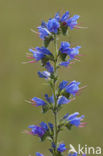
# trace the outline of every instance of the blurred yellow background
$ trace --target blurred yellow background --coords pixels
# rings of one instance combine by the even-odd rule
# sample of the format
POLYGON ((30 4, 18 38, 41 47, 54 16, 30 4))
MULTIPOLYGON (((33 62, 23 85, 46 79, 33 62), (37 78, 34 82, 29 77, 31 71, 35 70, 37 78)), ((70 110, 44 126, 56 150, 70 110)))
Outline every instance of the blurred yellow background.
POLYGON ((103 48, 103 0, 85 0, 87 1, 79 0, 24 0, 11 0, 7 1, 1 0, 0 3, 0 87, 0 148, 0 156, 28 156, 29 154, 34 155, 36 151, 38 151, 45 154, 45 156, 49 155, 48 149, 49 145, 47 141, 44 143, 40 143, 39 139, 22 133, 24 129, 27 129, 28 125, 32 124, 36 124, 42 121, 48 121, 53 120, 52 113, 47 113, 46 115, 42 115, 40 108, 36 108, 25 102, 25 100, 31 98, 35 96, 43 98, 44 93, 50 92, 50 88, 44 85, 45 81, 37 77, 37 71, 41 69, 41 68, 39 63, 35 64, 29 64, 23 65, 21 62, 25 61, 25 55, 29 48, 37 46, 41 46, 41 41, 35 34, 30 31, 31 28, 36 30, 36 27, 39 26, 42 20, 48 20, 48 18, 53 17, 57 11, 62 10, 69 10, 72 15, 77 14, 81 16, 79 23, 83 26, 87 26, 89 29, 83 29, 75 30, 71 31, 69 37, 66 37, 65 41, 71 40, 73 46, 81 45, 82 49, 80 51, 82 55, 82 52, 85 56, 81 57, 81 63, 77 62, 71 69, 61 69, 61 79, 68 80, 76 80, 80 81, 82 85, 88 84, 88 86, 81 95, 77 97, 75 101, 70 104, 66 105, 61 112, 60 116, 68 112, 72 113, 78 111, 86 116, 86 120, 88 123, 87 127, 79 129, 80 128, 73 128, 70 132, 66 130, 60 136, 60 140, 64 140, 66 144, 72 143, 76 148, 78 143, 82 145, 94 146, 94 147, 103 145, 103 125, 102 121, 103 115, 103 48))

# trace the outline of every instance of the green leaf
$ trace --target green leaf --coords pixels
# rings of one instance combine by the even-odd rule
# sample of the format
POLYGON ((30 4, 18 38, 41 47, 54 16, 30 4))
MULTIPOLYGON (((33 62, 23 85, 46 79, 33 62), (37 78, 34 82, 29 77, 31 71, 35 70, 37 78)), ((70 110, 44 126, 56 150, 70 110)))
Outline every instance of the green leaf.
POLYGON ((61 28, 63 35, 67 35, 68 31, 68 26, 67 25, 63 25, 62 23, 61 28))
POLYGON ((59 152, 58 151, 57 156, 63 156, 63 154, 59 152))
POLYGON ((72 124, 67 124, 66 127, 68 130, 71 130, 72 124))
POLYGON ((53 61, 54 60, 54 56, 53 55, 50 55, 43 57, 41 61, 43 67, 44 66, 45 66, 48 61, 51 60, 53 61))
POLYGON ((61 53, 59 54, 62 61, 65 61, 66 59, 67 54, 59 52, 61 53))
POLYGON ((42 108, 42 112, 45 113, 49 110, 49 109, 48 105, 43 105, 42 108))
POLYGON ((69 98, 71 94, 66 92, 65 90, 62 90, 60 94, 61 95, 66 96, 64 97, 69 98))
POLYGON ((44 41, 44 47, 46 47, 47 48, 52 40, 53 40, 53 37, 51 36, 47 37, 46 37, 44 41))

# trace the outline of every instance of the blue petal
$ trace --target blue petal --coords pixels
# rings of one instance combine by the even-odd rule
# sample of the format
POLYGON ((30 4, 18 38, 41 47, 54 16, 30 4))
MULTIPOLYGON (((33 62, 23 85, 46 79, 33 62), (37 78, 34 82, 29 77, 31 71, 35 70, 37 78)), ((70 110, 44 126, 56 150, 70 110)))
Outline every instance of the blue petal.
POLYGON ((44 54, 31 49, 28 50, 33 53, 33 56, 37 62, 38 61, 41 60, 44 56, 44 54))
POLYGON ((63 41, 62 43, 61 41, 61 46, 59 50, 63 53, 68 53, 70 47, 70 43, 68 42, 63 41))
POLYGON ((45 68, 46 68, 48 72, 53 73, 54 71, 54 69, 52 65, 48 62, 47 62, 45 66, 45 68))
POLYGON ((61 22, 66 22, 69 17, 69 11, 66 11, 65 14, 64 13, 61 19, 61 22))
POLYGON ((59 85, 59 89, 61 90, 65 88, 67 86, 68 82, 69 81, 65 81, 63 80, 59 85))
POLYGON ((66 104, 70 102, 70 100, 69 100, 64 96, 60 96, 57 102, 58 105, 66 104))
POLYGON ((48 131, 48 127, 46 123, 45 122, 41 122, 40 125, 45 131, 48 131))
POLYGON ((72 94, 74 97, 75 95, 79 90, 79 86, 80 82, 72 81, 70 84, 65 87, 65 91, 68 93, 72 94))
POLYGON ((47 27, 47 23, 43 21, 42 20, 41 26, 42 28, 46 28, 47 27))
POLYGON ((50 77, 50 73, 46 71, 40 72, 39 70, 38 74, 40 78, 44 78, 47 79, 50 77))
POLYGON ((48 125, 51 130, 53 130, 54 127, 52 123, 48 122, 48 125))
POLYGON ((75 125, 77 127, 80 125, 81 121, 82 118, 83 120, 84 116, 83 114, 81 117, 76 117, 80 114, 77 112, 75 113, 70 115, 67 119, 67 121, 70 121, 70 124, 75 125))
POLYGON ((74 15, 74 16, 70 18, 67 22, 68 26, 72 29, 77 25, 77 20, 78 20, 80 16, 78 15, 74 15))
POLYGON ((77 156, 79 154, 75 153, 71 154, 71 153, 67 156, 77 156))
POLYGON ((76 112, 74 113, 70 115, 69 114, 68 120, 72 120, 73 119, 79 115, 79 112, 76 112))
POLYGON ((58 148, 56 149, 60 152, 64 152, 66 149, 65 144, 60 144, 58 148))
POLYGON ((69 113, 67 113, 63 118, 63 119, 67 119, 69 115, 69 113))
POLYGON ((45 55, 52 55, 52 54, 47 48, 43 47, 39 48, 41 47, 36 47, 35 49, 40 52, 44 54, 45 55))
POLYGON ((46 95, 45 93, 45 99, 46 99, 48 103, 53 104, 54 104, 54 98, 53 94, 50 98, 47 93, 46 95))
POLYGON ((55 18, 59 23, 60 19, 60 16, 58 11, 55 16, 55 18))
POLYGON ((53 143, 52 141, 52 146, 55 150, 56 146, 54 142, 53 143))
POLYGON ((40 127, 35 125, 34 129, 33 127, 32 130, 32 134, 35 135, 39 136, 41 138, 45 133, 45 131, 40 127))
POLYGON ((38 152, 36 152, 36 156, 44 156, 44 155, 38 152))
POLYGON ((30 128, 31 128, 31 129, 36 127, 34 126, 36 125, 31 125, 27 127, 30 128))
POLYGON ((35 102, 37 106, 45 105, 46 104, 45 101, 42 100, 42 99, 35 97, 33 97, 32 100, 33 101, 35 102))
POLYGON ((47 26, 49 31, 54 33, 57 34, 58 32, 58 30, 60 26, 59 22, 54 18, 52 20, 51 18, 48 22, 47 26))
POLYGON ((68 53, 71 59, 74 59, 75 56, 79 55, 79 49, 82 47, 78 46, 74 48, 71 48, 69 52, 70 53, 68 53))
POLYGON ((71 119, 70 124, 71 124, 76 126, 77 128, 80 124, 80 119, 76 118, 72 120, 71 119))
POLYGON ((39 29, 38 30, 40 34, 40 38, 43 40, 46 40, 44 39, 50 35, 50 33, 46 28, 45 29, 43 25, 43 27, 41 26, 37 28, 39 29))
POLYGON ((70 63, 69 59, 68 61, 62 62, 58 65, 62 66, 67 67, 70 63))

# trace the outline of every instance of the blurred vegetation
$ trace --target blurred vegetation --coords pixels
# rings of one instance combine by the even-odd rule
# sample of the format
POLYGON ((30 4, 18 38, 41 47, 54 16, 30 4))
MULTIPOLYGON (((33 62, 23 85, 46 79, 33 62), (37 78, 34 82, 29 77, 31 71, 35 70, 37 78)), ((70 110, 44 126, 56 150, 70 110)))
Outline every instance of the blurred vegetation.
POLYGON ((5 1, 1 0, 0 3, 0 72, 0 80, 1 84, 0 91, 0 153, 1 156, 27 156, 30 154, 34 155, 35 151, 39 151, 45 154, 45 156, 49 155, 47 150, 48 142, 44 144, 39 142, 38 138, 26 135, 22 133, 24 129, 27 129, 28 125, 37 123, 43 120, 53 120, 51 113, 49 113, 43 116, 39 108, 35 108, 25 102, 25 100, 35 96, 42 97, 45 92, 50 92, 49 87, 44 85, 45 81, 38 78, 37 72, 40 68, 40 64, 29 64, 23 65, 22 63, 25 59, 25 55, 29 48, 41 45, 41 41, 35 34, 30 31, 31 28, 34 29, 40 24, 41 20, 46 20, 54 15, 57 11, 62 10, 69 10, 72 14, 79 14, 81 17, 79 21, 82 26, 88 26, 88 29, 73 30, 70 34, 66 39, 68 41, 70 39, 74 46, 77 45, 82 45, 81 54, 86 55, 81 58, 81 63, 77 62, 71 69, 61 69, 61 75, 60 79, 72 80, 76 80, 80 81, 82 85, 88 84, 88 86, 81 95, 77 97, 75 101, 70 104, 65 106, 60 115, 68 112, 72 113, 73 112, 78 111, 82 114, 85 114, 88 124, 86 128, 80 128, 82 129, 74 128, 69 132, 65 129, 65 133, 61 133, 60 140, 65 140, 66 145, 70 143, 77 147, 78 142, 82 145, 94 146, 94 147, 103 145, 103 126, 102 122, 103 114, 103 104, 102 106, 103 98, 103 49, 103 30, 102 32, 103 24, 103 0, 95 1, 86 0, 86 1, 81 0, 75 1, 77 0, 30 0, 13 0, 5 1))

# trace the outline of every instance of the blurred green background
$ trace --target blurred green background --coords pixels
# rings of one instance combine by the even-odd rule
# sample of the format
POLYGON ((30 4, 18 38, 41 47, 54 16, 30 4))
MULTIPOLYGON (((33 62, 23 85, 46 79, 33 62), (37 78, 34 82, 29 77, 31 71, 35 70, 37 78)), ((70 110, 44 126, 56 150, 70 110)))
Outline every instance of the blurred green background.
POLYGON ((82 1, 84 0, 21 0, 11 0, 7 1, 1 0, 0 3, 0 87, 0 147, 0 156, 28 156, 29 154, 34 155, 35 151, 39 151, 45 154, 45 156, 49 155, 47 149, 49 146, 48 142, 40 143, 38 138, 22 134, 23 130, 27 129, 28 125, 32 124, 36 124, 44 120, 53 120, 52 114, 50 112, 46 115, 42 115, 39 108, 33 107, 25 102, 25 100, 34 97, 34 96, 43 97, 45 92, 50 92, 50 88, 44 85, 45 81, 38 78, 37 72, 40 68, 39 63, 35 64, 29 64, 23 65, 21 62, 25 61, 26 58, 25 55, 29 48, 41 45, 41 41, 35 34, 30 31, 31 28, 36 30, 36 27, 40 25, 41 20, 48 20, 48 18, 54 16, 57 11, 62 10, 69 10, 73 16, 73 14, 79 14, 81 17, 79 21, 82 26, 88 26, 88 29, 84 29, 74 30, 70 33, 70 38, 67 37, 65 40, 67 41, 71 38, 72 45, 81 45, 82 47, 81 51, 85 56, 81 57, 81 61, 72 66, 72 69, 61 69, 61 79, 72 80, 76 80, 80 81, 82 85, 88 84, 88 86, 83 92, 80 96, 78 96, 74 102, 70 104, 65 106, 60 115, 68 112, 72 113, 78 111, 86 116, 86 120, 88 123, 87 127, 80 129, 74 128, 69 133, 66 129, 65 132, 60 134, 60 140, 65 140, 66 145, 70 143, 77 147, 78 142, 82 145, 94 146, 94 147, 103 145, 103 122, 102 124, 103 113, 103 49, 103 0, 96 1, 90 0, 82 1))

